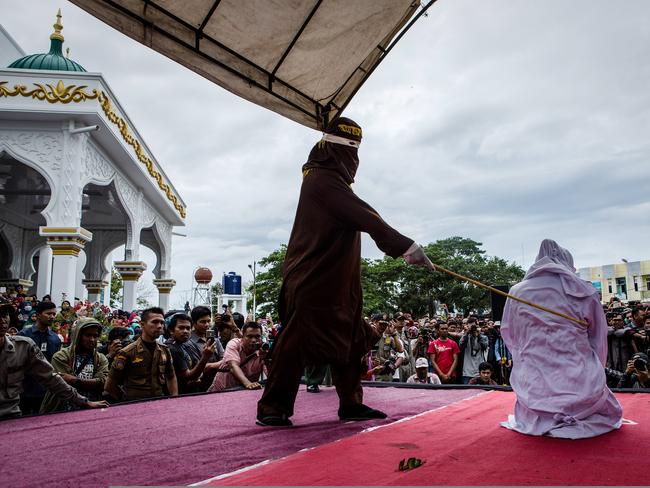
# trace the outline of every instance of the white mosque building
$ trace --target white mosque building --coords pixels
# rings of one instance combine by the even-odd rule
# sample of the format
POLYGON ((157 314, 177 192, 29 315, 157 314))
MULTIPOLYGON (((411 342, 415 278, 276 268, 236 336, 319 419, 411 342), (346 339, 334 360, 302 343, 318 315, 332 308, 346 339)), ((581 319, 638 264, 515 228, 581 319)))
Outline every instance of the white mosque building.
POLYGON ((91 301, 108 301, 110 268, 114 267, 123 278, 124 290, 122 309, 136 309, 136 285, 147 265, 139 257, 142 244, 153 250, 157 258, 154 283, 159 290, 159 305, 167 310, 171 289, 175 284, 171 272, 172 228, 185 225, 186 205, 131 121, 101 73, 90 72, 64 55, 61 16, 59 11, 50 39, 51 45, 48 53, 27 55, 0 25, 0 66, 8 66, 0 70, 0 286, 13 287, 20 285, 41 298, 48 293, 55 303, 86 297, 91 301), (113 250, 125 245, 124 260, 108 263, 113 250))

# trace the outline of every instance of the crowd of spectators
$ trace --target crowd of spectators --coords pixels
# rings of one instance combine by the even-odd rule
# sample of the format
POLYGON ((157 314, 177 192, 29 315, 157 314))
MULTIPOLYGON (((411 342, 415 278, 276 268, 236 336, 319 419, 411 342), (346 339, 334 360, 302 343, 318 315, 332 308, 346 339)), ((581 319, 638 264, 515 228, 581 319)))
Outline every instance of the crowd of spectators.
MULTIPOLYGON (((101 304, 84 301, 64 302, 57 306, 47 295, 40 300, 18 288, 0 293, 0 417, 104 407, 116 403, 183 394, 221 391, 233 388, 260 389, 270 358, 269 349, 282 328, 268 316, 256 320, 226 309, 218 314, 203 306, 167 312, 154 306, 141 311, 112 310, 101 304)), ((364 361, 364 380, 415 384, 433 384, 508 385, 513 361, 500 333, 500 323, 488 317, 453 315, 443 305, 441 315, 413 318, 410 313, 376 314, 366 319, 383 333, 364 361)), ((609 328, 606 372, 609 386, 623 388, 650 388, 647 353, 650 346, 650 313, 647 306, 637 303, 624 304, 613 301, 604 306, 609 328)), ((307 367, 305 378, 309 392, 319 392, 319 383, 332 381, 324 365, 307 367)))
MULTIPOLYGON (((400 313, 391 318, 384 314, 373 315, 370 319, 376 326, 386 327, 384 334, 368 357, 368 371, 365 378, 380 381, 439 384, 475 384, 508 386, 513 363, 511 355, 500 333, 500 321, 492 321, 489 317, 467 316, 452 316, 443 306, 443 313, 434 317, 426 316, 415 320, 409 313, 400 313)), ((634 302, 624 304, 616 300, 612 300, 603 307, 608 324, 608 355, 605 369, 609 386, 615 388, 650 388, 650 376, 647 358, 650 354, 650 305, 634 302)))

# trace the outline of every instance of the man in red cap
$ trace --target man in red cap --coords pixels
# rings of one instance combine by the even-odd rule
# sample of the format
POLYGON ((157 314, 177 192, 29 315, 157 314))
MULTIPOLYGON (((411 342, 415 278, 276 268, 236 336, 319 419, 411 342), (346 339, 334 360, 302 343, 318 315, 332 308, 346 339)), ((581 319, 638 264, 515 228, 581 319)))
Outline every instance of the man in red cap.
POLYGON ((386 418, 386 414, 364 405, 360 379, 365 370, 361 360, 382 334, 363 319, 360 273, 361 232, 367 232, 383 252, 395 258, 403 255, 410 264, 427 265, 428 259, 421 247, 388 225, 373 208, 356 196, 351 187, 359 164, 358 151, 363 131, 354 121, 341 117, 329 123, 322 138, 313 148, 303 169, 303 180, 299 202, 284 264, 283 283, 279 300, 279 314, 283 328, 274 345, 270 372, 263 395, 258 404, 257 423, 266 426, 289 426, 304 365, 330 364, 339 400, 338 416, 342 420, 361 420, 386 418))

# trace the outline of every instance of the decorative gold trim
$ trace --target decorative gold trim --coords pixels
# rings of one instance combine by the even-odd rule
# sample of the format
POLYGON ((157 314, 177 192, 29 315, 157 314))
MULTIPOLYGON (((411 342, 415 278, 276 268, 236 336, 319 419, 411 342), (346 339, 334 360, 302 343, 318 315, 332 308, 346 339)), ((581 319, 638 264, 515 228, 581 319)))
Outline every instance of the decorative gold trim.
POLYGON ((0 81, 0 97, 12 97, 21 96, 41 100, 45 100, 50 103, 60 103, 67 104, 71 102, 79 103, 88 100, 98 99, 101 107, 109 121, 118 127, 120 133, 125 142, 134 148, 138 160, 145 165, 150 176, 157 182, 158 186, 163 192, 182 218, 186 218, 186 210, 180 201, 179 197, 174 194, 170 186, 163 181, 162 174, 156 170, 153 162, 145 153, 142 145, 130 132, 127 122, 113 110, 111 101, 103 91, 95 89, 90 93, 86 92, 87 85, 72 85, 66 86, 61 79, 56 85, 34 83, 35 89, 28 91, 25 85, 14 85, 13 90, 5 86, 9 81, 0 81))
POLYGON ((73 247, 67 248, 69 247, 60 247, 62 248, 53 247, 52 250, 52 254, 55 256, 79 256, 80 249, 73 247))
POLYGON ((39 83, 34 83, 35 89, 28 91, 26 86, 17 84, 12 90, 5 86, 9 82, 5 81, 0 81, 0 97, 14 97, 19 95, 26 97, 40 100, 44 100, 52 104, 59 103, 67 104, 71 102, 77 103, 88 100, 96 99, 101 95, 97 89, 93 89, 91 93, 86 92, 87 85, 70 85, 66 86, 61 79, 54 87, 48 83, 43 84, 39 83))
POLYGON ((137 267, 139 268, 146 269, 146 263, 143 261, 116 261, 112 264, 117 268, 128 268, 137 267))
POLYGON ((155 169, 153 161, 144 153, 141 143, 130 133, 128 125, 125 120, 116 113, 112 108, 111 102, 103 91, 99 94, 99 102, 105 114, 111 123, 117 126, 125 142, 133 147, 139 161, 146 166, 147 170, 151 177, 157 181, 159 188, 163 191, 182 217, 186 218, 186 212, 178 197, 174 195, 169 185, 164 182, 161 174, 155 169))
POLYGON ((40 229, 42 233, 76 233, 78 232, 78 228, 72 227, 46 227, 44 226, 40 229))
POLYGON ((77 228, 73 227, 49 227, 43 226, 39 228, 40 235, 48 235, 48 238, 56 239, 54 238, 65 239, 86 238, 91 241, 92 237, 92 233, 86 229, 81 227, 77 228), (49 234, 65 234, 63 235, 57 235, 49 236, 49 234))
POLYGON ((122 281, 138 281, 141 276, 141 274, 138 274, 134 275, 131 274, 127 275, 121 275, 122 281))

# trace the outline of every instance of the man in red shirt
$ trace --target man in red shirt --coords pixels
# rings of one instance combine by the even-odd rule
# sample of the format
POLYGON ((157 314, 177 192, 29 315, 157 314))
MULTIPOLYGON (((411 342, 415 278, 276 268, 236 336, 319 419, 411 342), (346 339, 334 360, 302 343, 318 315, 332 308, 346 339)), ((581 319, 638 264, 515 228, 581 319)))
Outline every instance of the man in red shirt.
POLYGON ((430 342, 427 352, 429 356, 432 366, 443 384, 448 383, 452 383, 456 376, 456 368, 458 360, 458 356, 460 351, 458 344, 453 340, 448 337, 448 325, 442 322, 439 327, 439 338, 430 342))

